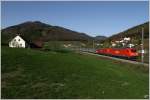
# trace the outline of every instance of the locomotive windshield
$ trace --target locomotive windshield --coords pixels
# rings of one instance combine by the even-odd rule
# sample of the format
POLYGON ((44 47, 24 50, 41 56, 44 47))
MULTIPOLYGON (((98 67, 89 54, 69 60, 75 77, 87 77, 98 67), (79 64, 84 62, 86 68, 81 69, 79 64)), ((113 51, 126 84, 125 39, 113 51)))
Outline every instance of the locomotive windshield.
POLYGON ((131 52, 136 52, 136 50, 134 49, 132 49, 131 52))

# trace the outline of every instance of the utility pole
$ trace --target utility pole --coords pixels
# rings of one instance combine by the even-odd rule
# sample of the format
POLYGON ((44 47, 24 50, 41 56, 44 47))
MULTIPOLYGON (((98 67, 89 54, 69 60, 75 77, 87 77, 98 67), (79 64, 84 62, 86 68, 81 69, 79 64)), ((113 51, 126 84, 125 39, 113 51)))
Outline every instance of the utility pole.
POLYGON ((141 45, 142 43, 141 48, 141 62, 144 63, 144 28, 142 26, 142 38, 141 45))
POLYGON ((93 51, 94 49, 94 39, 93 41, 93 51))

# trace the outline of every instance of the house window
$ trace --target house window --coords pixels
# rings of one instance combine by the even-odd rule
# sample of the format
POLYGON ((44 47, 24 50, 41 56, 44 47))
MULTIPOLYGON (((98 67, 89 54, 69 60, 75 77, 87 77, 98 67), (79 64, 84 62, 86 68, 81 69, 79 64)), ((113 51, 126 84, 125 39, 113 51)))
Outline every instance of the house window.
POLYGON ((16 39, 13 40, 16 41, 16 39))
POLYGON ((17 40, 20 41, 20 39, 17 40))
POLYGON ((19 45, 22 46, 22 44, 19 45))

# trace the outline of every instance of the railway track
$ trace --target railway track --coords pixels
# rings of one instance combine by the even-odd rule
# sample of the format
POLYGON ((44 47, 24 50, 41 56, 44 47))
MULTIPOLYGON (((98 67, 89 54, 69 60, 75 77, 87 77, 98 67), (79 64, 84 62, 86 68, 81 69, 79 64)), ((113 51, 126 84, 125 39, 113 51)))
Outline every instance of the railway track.
POLYGON ((87 54, 97 56, 111 59, 120 61, 129 63, 134 64, 143 65, 149 67, 149 64, 145 63, 143 63, 135 61, 128 60, 114 57, 107 56, 93 53, 94 52, 83 51, 79 51, 85 54, 87 54))

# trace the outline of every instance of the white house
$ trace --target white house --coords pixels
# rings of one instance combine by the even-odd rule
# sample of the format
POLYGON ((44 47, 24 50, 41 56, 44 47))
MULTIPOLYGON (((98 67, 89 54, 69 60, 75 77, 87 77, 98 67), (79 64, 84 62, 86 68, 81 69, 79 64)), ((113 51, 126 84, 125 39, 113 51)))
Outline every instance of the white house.
POLYGON ((122 43, 125 41, 123 40, 118 41, 121 43, 122 43))
POLYGON ((12 39, 9 43, 9 47, 16 48, 25 48, 26 47, 26 43, 25 40, 23 40, 18 34, 16 37, 12 39))
POLYGON ((125 37, 124 40, 126 41, 130 41, 132 39, 129 37, 125 37))
POLYGON ((131 48, 135 46, 134 44, 128 44, 127 48, 128 47, 131 48))
POLYGON ((114 42, 119 43, 121 41, 116 41, 114 42))
POLYGON ((112 43, 112 47, 115 47, 117 45, 114 43, 112 43))
POLYGON ((121 44, 124 46, 127 44, 123 43, 121 44))

